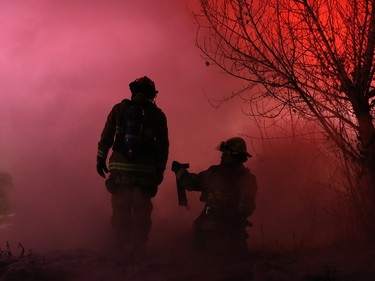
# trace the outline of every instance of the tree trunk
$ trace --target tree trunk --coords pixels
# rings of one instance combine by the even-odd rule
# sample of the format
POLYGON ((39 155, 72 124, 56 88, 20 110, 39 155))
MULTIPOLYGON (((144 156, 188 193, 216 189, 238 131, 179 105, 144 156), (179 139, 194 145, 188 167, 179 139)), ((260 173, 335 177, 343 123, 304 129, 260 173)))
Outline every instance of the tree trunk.
POLYGON ((362 145, 363 153, 363 174, 361 175, 363 179, 363 186, 357 188, 361 188, 360 194, 363 201, 363 207, 368 215, 364 220, 365 227, 369 235, 375 235, 375 130, 369 110, 363 109, 358 112, 356 111, 358 122, 359 128, 358 132, 360 141, 362 145))

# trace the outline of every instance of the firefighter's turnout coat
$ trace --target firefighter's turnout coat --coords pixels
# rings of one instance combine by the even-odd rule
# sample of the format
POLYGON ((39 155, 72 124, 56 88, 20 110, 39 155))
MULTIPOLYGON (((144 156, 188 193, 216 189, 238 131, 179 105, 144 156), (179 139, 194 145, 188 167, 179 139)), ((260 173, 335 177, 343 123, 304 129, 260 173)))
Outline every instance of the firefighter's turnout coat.
POLYGON ((208 168, 208 169, 197 174, 188 172, 186 169, 180 169, 177 174, 177 178, 182 185, 189 191, 201 191, 200 200, 206 205, 199 216, 194 222, 194 229, 197 241, 204 247, 206 242, 212 242, 214 237, 222 235, 232 241, 232 245, 240 245, 245 247, 245 242, 248 236, 245 228, 250 225, 247 219, 253 212, 256 206, 255 199, 258 187, 257 186, 256 178, 243 164, 239 163, 233 166, 215 165, 208 168))
POLYGON ((168 156, 169 143, 168 138, 167 120, 165 114, 153 103, 149 101, 139 101, 124 99, 123 101, 115 105, 109 114, 98 145, 98 157, 106 159, 110 149, 112 146, 113 152, 109 161, 110 178, 106 181, 106 185, 111 193, 116 186, 127 184, 144 186, 148 188, 152 187, 155 189, 150 191, 150 195, 155 196, 157 185, 160 184, 158 178, 158 174, 163 173, 165 169, 168 156), (136 103, 143 108, 143 113, 140 136, 142 145, 136 156, 129 157, 124 144, 125 140, 125 128, 127 120, 127 114, 129 107, 136 103))

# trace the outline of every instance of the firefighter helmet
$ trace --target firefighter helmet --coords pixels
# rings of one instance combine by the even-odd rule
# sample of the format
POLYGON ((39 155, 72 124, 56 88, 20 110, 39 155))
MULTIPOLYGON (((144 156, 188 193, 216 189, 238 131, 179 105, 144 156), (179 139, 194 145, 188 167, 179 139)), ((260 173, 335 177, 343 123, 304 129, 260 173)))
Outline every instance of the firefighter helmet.
POLYGON ((252 157, 252 155, 247 152, 246 142, 240 137, 235 137, 231 138, 226 141, 224 141, 220 144, 219 149, 222 152, 228 152, 232 154, 243 155, 247 157, 252 157))
POLYGON ((138 78, 129 84, 130 92, 131 90, 132 95, 134 95, 139 92, 141 92, 150 96, 153 98, 155 98, 155 97, 158 92, 155 87, 155 85, 153 81, 149 78, 147 76, 143 76, 145 77, 138 78))

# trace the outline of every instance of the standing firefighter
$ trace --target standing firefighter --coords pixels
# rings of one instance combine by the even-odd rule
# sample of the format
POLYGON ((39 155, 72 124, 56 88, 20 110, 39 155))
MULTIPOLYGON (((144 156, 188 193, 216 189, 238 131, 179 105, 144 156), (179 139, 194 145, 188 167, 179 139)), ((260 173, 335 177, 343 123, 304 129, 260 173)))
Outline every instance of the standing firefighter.
POLYGON ((169 144, 167 122, 165 114, 155 105, 154 100, 158 92, 155 88, 154 82, 145 76, 137 79, 129 84, 131 95, 131 100, 125 99, 114 106, 108 117, 98 145, 97 164, 97 171, 103 178, 108 170, 106 164, 107 155, 111 147, 113 151, 109 161, 109 176, 105 183, 108 191, 112 194, 111 201, 113 211, 111 221, 124 257, 131 259, 141 255, 145 248, 151 228, 151 215, 153 206, 150 199, 156 195, 158 186, 162 183, 167 160, 169 144))
POLYGON ((0 224, 6 220, 9 217, 11 209, 11 205, 9 195, 10 197, 10 192, 13 186, 12 181, 11 175, 5 172, 0 172, 0 224))
POLYGON ((197 248, 216 255, 239 255, 246 254, 247 250, 247 241, 248 235, 245 228, 249 226, 247 219, 255 209, 255 199, 257 191, 257 185, 255 176, 243 165, 251 155, 247 152, 246 143, 241 137, 235 137, 221 143, 219 149, 222 153, 220 164, 211 166, 208 169, 197 174, 188 172, 186 168, 186 164, 182 164, 176 161, 172 162, 172 169, 176 174, 177 180, 179 184, 189 191, 201 191, 200 200, 205 203, 205 207, 199 216, 194 222, 193 226, 195 242, 197 248))

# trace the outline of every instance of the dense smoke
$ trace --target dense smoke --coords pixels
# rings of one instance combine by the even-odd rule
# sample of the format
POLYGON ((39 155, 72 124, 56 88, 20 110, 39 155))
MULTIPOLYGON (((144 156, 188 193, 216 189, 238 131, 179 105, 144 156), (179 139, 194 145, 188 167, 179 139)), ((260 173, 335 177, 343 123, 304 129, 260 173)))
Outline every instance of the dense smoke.
MULTIPOLYGON (((13 209, 16 214, 9 229, 0 229, 0 239, 20 242, 36 250, 67 249, 81 247, 107 248, 110 243, 110 197, 104 187, 103 179, 96 174, 95 167, 97 143, 107 115, 114 104, 129 96, 128 83, 145 74, 154 80, 159 93, 156 102, 167 115, 170 135, 170 158, 164 181, 154 202, 152 242, 158 246, 172 237, 176 241, 187 234, 193 220, 200 210, 201 206, 196 195, 188 194, 193 209, 190 213, 177 205, 174 176, 169 169, 172 159, 191 163, 191 171, 198 172, 218 162, 220 156, 216 148, 220 141, 241 134, 256 136, 258 132, 252 122, 241 112, 242 100, 234 99, 215 109, 207 101, 212 98, 219 99, 230 94, 233 89, 241 88, 242 82, 224 74, 211 65, 207 67, 195 45, 195 26, 190 10, 193 6, 191 1, 67 1, 63 2, 36 0, 32 1, 2 1, 0 5, 0 80, 2 87, 0 110, 0 171, 12 174, 14 185, 12 193, 13 209)), ((315 149, 307 144, 289 141, 263 144, 260 140, 247 138, 249 149, 254 156, 247 164, 258 179, 259 188, 258 207, 252 219, 254 225, 250 232, 250 245, 280 245, 289 247, 304 240, 320 239, 315 228, 322 224, 326 194, 323 186, 312 180, 326 177, 315 149)))

